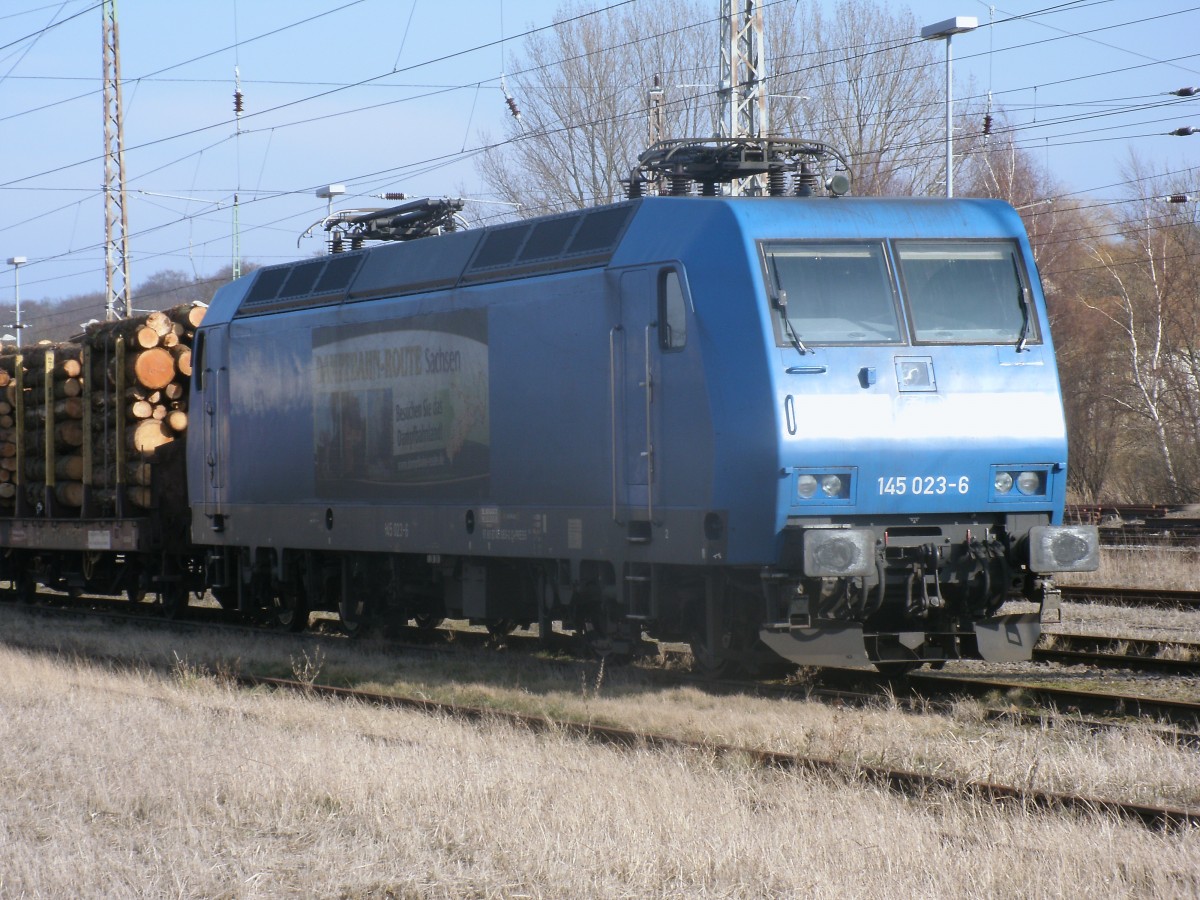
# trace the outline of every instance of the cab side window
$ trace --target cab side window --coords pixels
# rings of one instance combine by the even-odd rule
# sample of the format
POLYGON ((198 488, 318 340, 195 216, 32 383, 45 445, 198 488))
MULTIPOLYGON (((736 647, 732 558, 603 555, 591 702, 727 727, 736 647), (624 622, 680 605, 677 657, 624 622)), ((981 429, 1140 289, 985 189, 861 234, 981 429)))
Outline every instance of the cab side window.
POLYGON ((660 349, 666 351, 675 351, 683 349, 686 344, 687 331, 686 312, 687 304, 682 285, 677 271, 673 269, 664 269, 658 276, 658 332, 660 349))

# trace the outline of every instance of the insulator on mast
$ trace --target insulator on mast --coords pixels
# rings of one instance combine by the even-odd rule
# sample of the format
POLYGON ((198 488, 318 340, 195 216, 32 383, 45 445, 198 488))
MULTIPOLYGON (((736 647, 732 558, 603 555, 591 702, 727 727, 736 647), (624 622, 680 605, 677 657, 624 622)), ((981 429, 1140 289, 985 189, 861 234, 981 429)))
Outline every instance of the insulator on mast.
POLYGON ((500 86, 507 105, 512 116, 520 122, 521 114, 515 99, 509 92, 507 88, 505 77, 501 74, 500 82, 500 86))

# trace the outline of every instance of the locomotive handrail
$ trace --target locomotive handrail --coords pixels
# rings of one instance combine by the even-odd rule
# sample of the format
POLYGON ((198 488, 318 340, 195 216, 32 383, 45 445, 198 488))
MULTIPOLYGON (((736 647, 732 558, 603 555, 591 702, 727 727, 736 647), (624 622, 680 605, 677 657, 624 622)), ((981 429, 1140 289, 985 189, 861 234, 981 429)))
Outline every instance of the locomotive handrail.
POLYGON ((618 435, 617 430, 615 340, 616 332, 624 329, 618 324, 610 329, 609 337, 610 353, 610 416, 611 448, 612 518, 615 524, 621 525, 618 515, 617 450, 618 435))
POLYGON ((653 445, 653 434, 651 429, 652 419, 653 386, 652 379, 651 330, 657 323, 648 323, 645 329, 644 349, 645 363, 645 405, 646 447, 645 454, 647 462, 647 517, 649 522, 653 523, 654 450, 653 445))

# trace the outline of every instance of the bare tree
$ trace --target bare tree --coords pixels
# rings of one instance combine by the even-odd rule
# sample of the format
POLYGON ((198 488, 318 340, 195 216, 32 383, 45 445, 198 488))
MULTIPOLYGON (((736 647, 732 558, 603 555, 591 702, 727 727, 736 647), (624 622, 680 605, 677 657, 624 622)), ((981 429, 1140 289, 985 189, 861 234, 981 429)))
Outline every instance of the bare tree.
MULTIPOLYGON (((797 3, 787 18, 778 14, 772 18, 770 43, 775 52, 771 83, 772 121, 775 131, 822 140, 846 152, 854 169, 856 194, 875 196, 937 193, 936 185, 944 180, 944 83, 935 46, 918 38, 919 29, 910 11, 899 11, 872 0, 841 0, 828 17, 817 2, 797 3)), ((962 144, 958 158, 970 147, 962 144)))
POLYGON ((501 200, 518 205, 529 215, 616 201, 626 195, 623 183, 648 139, 647 95, 657 74, 665 87, 665 133, 712 133, 711 105, 706 96, 713 79, 710 48, 715 48, 716 26, 712 20, 714 4, 690 0, 661 6, 671 15, 647 16, 647 9, 609 11, 583 17, 584 5, 570 2, 559 9, 560 25, 548 32, 538 32, 528 37, 523 56, 512 63, 517 70, 508 81, 522 116, 507 123, 506 142, 481 157, 479 173, 501 200), (646 37, 647 22, 673 23, 646 37))
POLYGON ((1196 440, 1200 433, 1200 403, 1196 399, 1197 377, 1200 373, 1196 328, 1200 320, 1200 300, 1197 296, 1196 252, 1200 247, 1194 211, 1171 211, 1162 200, 1171 186, 1134 155, 1124 170, 1135 193, 1130 201, 1117 209, 1113 224, 1118 239, 1090 244, 1087 251, 1102 272, 1108 288, 1106 293, 1079 296, 1079 302, 1109 326, 1108 332, 1126 359, 1122 374, 1124 391, 1109 398, 1127 413, 1127 427, 1135 432, 1155 464, 1154 470, 1140 472, 1140 480, 1150 490, 1157 479, 1164 499, 1175 501, 1195 498, 1200 491, 1196 478, 1200 471, 1196 440))
POLYGON ((1087 502, 1097 501, 1114 485, 1113 470, 1123 449, 1119 425, 1128 418, 1128 411, 1111 398, 1122 396, 1124 357, 1115 352, 1108 326, 1076 300, 1108 293, 1108 287, 1082 277, 1095 263, 1083 248, 1096 245, 1103 223, 1076 202, 1063 198, 1064 190, 1027 150, 1017 147, 1003 110, 992 115, 993 134, 984 134, 982 117, 958 182, 960 195, 1002 199, 1013 205, 1022 218, 1029 236, 1053 326, 1070 443, 1069 487, 1077 499, 1087 502))

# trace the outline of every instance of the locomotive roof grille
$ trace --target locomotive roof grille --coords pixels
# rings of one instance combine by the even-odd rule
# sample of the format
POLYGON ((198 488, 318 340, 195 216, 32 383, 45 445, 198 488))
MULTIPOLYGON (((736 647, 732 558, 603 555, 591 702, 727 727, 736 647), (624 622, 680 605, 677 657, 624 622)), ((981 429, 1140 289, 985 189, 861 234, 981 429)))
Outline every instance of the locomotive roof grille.
POLYGON ((610 260, 632 219, 637 203, 628 203, 473 231, 461 231, 418 242, 407 242, 260 269, 234 317, 245 317, 392 296, 449 288, 461 283, 497 282, 534 274, 602 266, 610 260))
POLYGON ((348 256, 340 254, 330 258, 316 286, 314 293, 327 293, 336 291, 341 292, 347 289, 362 263, 362 256, 348 256))
POLYGON ((472 269, 488 268, 511 263, 524 243, 529 229, 528 225, 518 225, 498 228, 489 232, 470 267, 472 269))
POLYGON ((238 310, 237 316, 254 315, 293 309, 335 304, 342 300, 365 258, 365 253, 337 254, 318 260, 260 269, 250 290, 238 310))
POLYGON ((568 250, 568 254, 605 252, 611 255, 619 241, 632 212, 632 206, 622 206, 595 211, 584 216, 568 250))
POLYGON ((270 269, 261 269, 248 295, 243 303, 243 307, 258 305, 275 298, 290 272, 288 266, 270 269))
POLYGON ((530 273, 543 270, 565 270, 605 264, 612 256, 634 211, 631 203, 601 209, 570 213, 536 221, 496 227, 489 230, 464 275, 464 280, 473 282, 530 273))
POLYGON ((558 220, 552 220, 539 223, 535 225, 519 256, 522 261, 547 258, 559 255, 563 252, 572 234, 572 228, 563 227, 563 223, 558 220))

